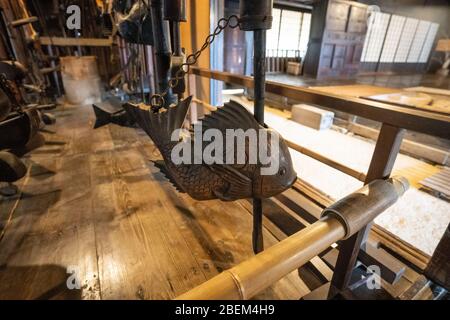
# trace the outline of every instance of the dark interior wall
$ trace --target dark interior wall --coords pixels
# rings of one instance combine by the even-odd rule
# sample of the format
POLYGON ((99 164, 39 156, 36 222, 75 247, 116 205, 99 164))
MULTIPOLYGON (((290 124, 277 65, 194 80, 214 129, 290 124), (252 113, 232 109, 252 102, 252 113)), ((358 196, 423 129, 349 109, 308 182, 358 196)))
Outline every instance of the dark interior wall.
POLYGON ((312 15, 311 30, 307 53, 305 57, 303 70, 305 75, 314 76, 318 78, 352 78, 356 76, 360 69, 360 62, 367 30, 367 5, 354 1, 332 0, 322 0, 315 3, 312 15))
MULTIPOLYGON (((375 5, 379 6, 382 12, 404 16, 424 20, 431 21, 440 24, 436 40, 450 37, 450 0, 359 0, 358 2, 370 5, 375 5)), ((440 64, 432 58, 442 58, 444 53, 432 52, 430 63, 428 69, 429 72, 435 72, 440 66, 440 64)))

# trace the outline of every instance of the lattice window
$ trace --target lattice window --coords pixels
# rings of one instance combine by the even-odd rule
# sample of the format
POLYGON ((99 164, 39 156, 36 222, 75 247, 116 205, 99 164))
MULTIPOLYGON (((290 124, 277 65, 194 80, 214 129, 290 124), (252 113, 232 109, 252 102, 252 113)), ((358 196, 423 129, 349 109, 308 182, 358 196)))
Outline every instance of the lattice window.
POLYGON ((307 49, 309 40, 311 21, 311 16, 313 16, 309 13, 304 13, 303 16, 300 38, 299 42, 299 46, 298 48, 302 57, 305 56, 307 49))
POLYGON ((373 13, 374 16, 372 26, 371 24, 372 31, 365 56, 365 61, 370 62, 378 62, 380 56, 389 22, 390 16, 389 14, 378 12, 373 13))
POLYGON ((426 63, 428 60, 430 54, 439 28, 439 24, 435 23, 432 23, 429 30, 428 31, 426 39, 419 58, 419 62, 422 63, 426 63))
POLYGON ((267 49, 272 50, 277 50, 278 48, 279 35, 281 18, 281 11, 283 10, 277 9, 273 9, 273 21, 272 28, 267 31, 267 49))
POLYGON ((415 63, 419 62, 419 59, 430 27, 431 26, 431 22, 425 21, 420 21, 416 31, 414 39, 410 49, 409 54, 407 60, 408 63, 415 63))
POLYGON ((409 53, 415 34, 417 28, 419 23, 419 20, 411 18, 407 18, 404 26, 402 36, 400 40, 399 44, 394 60, 394 62, 398 63, 402 63, 406 62, 408 57, 409 53))
POLYGON ((279 49, 288 50, 298 50, 299 44, 299 39, 301 24, 302 17, 302 13, 294 11, 283 10, 282 13, 281 24, 280 28, 279 49))
POLYGON ((392 15, 389 25, 380 59, 380 62, 388 63, 393 62, 398 46, 399 41, 402 34, 403 29, 406 19, 406 17, 396 15, 392 15))
POLYGON ((267 31, 267 55, 270 56, 280 57, 284 56, 291 57, 295 57, 299 56, 303 57, 306 53, 309 40, 311 17, 311 13, 304 13, 297 11, 275 8, 273 11, 273 28, 267 31))
POLYGON ((368 23, 368 30, 363 48, 361 59, 362 62, 401 63, 427 63, 439 26, 438 24, 423 20, 388 14, 379 12, 374 12, 370 17, 368 23))

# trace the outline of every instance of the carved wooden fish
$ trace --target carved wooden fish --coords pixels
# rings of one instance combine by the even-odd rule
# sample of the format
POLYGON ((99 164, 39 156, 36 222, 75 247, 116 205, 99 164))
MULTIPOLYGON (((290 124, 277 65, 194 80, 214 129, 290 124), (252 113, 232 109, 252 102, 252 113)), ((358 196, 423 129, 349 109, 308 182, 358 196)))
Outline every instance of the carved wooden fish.
MULTIPOLYGON (((158 163, 156 164, 179 191, 188 193, 193 198, 199 200, 220 199, 226 201, 255 197, 260 198, 267 198, 279 194, 292 186, 296 179, 297 175, 293 168, 292 161, 285 141, 280 136, 278 141, 279 147, 277 172, 271 175, 261 175, 261 168, 269 165, 263 165, 259 160, 255 162, 249 161, 249 139, 245 139, 245 162, 240 164, 226 164, 230 162, 208 164, 204 161, 199 164, 194 164, 192 157, 192 164, 175 164, 172 159, 172 152, 179 142, 170 140, 174 130, 181 128, 186 117, 191 101, 191 97, 180 102, 177 106, 171 106, 166 110, 156 113, 152 112, 148 106, 128 104, 125 108, 134 115, 138 123, 152 139, 164 158, 164 164, 158 163)), ((203 133, 210 129, 217 129, 225 138, 227 129, 241 129, 245 132, 249 129, 260 130, 266 130, 268 155, 271 155, 270 135, 279 134, 270 129, 262 127, 244 107, 236 102, 232 101, 201 119, 203 133)), ((193 144, 191 151, 195 149, 195 136, 193 129, 187 143, 193 144)), ((201 145, 203 151, 209 143, 203 141, 201 145)), ((234 150, 234 157, 239 150, 234 150)))

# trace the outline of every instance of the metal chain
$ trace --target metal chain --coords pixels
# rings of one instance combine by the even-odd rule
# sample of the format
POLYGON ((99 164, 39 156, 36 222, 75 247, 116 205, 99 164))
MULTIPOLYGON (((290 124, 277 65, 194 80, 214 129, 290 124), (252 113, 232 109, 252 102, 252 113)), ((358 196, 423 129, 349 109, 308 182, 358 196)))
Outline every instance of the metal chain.
POLYGON ((239 26, 239 19, 237 15, 232 15, 227 18, 221 18, 218 22, 214 32, 207 37, 202 47, 196 52, 191 54, 186 58, 186 62, 180 65, 179 69, 176 71, 175 76, 170 79, 168 83, 166 90, 159 94, 155 94, 151 97, 150 104, 154 112, 158 111, 165 106, 165 99, 164 97, 168 94, 169 90, 177 86, 180 80, 184 79, 185 75, 189 72, 191 66, 197 63, 198 59, 205 50, 213 43, 215 39, 222 31, 228 27, 233 29, 239 26))

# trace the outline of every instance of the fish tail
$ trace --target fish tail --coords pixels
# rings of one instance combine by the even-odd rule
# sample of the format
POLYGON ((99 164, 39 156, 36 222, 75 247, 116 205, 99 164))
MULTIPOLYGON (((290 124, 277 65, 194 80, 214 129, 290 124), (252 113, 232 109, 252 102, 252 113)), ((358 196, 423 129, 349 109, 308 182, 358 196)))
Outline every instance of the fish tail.
POLYGON ((127 123, 133 121, 127 121, 133 119, 129 119, 123 108, 122 103, 114 99, 110 99, 99 103, 96 103, 92 105, 94 113, 96 118, 95 120, 94 129, 96 129, 109 124, 112 123, 120 125, 126 125, 127 123))
POLYGON ((112 119, 112 114, 98 107, 98 106, 94 104, 92 105, 96 118, 94 126, 94 129, 101 127, 108 124, 112 122, 111 117, 112 119))
POLYGON ((181 128, 188 112, 192 97, 189 97, 179 102, 176 106, 171 106, 165 111, 156 113, 151 111, 149 106, 128 104, 124 107, 134 115, 136 120, 139 125, 150 137, 156 145, 160 148, 172 142, 171 139, 172 133, 176 130, 181 128))

